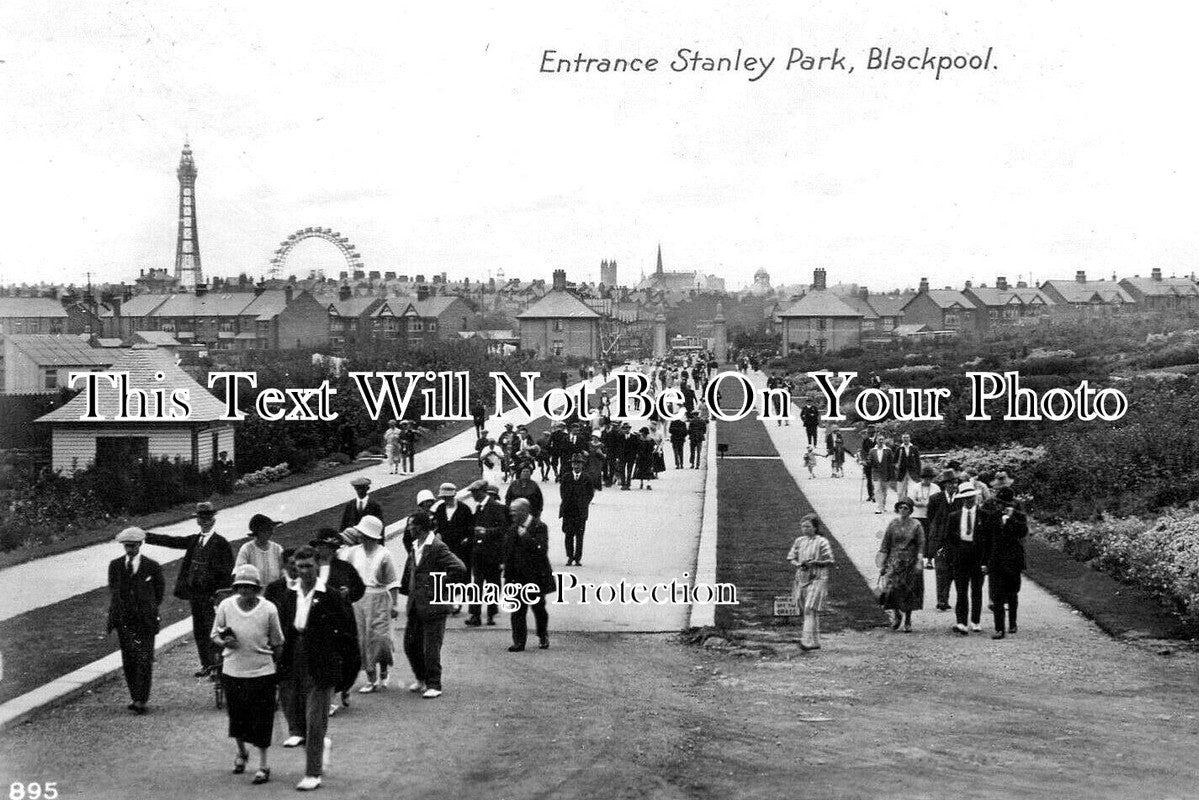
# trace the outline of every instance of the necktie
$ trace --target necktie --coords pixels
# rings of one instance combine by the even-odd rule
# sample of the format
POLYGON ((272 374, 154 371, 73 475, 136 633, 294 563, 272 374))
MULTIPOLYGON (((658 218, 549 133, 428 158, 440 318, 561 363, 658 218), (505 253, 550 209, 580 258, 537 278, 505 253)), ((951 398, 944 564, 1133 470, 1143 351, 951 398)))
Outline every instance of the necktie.
POLYGON ((125 566, 126 577, 131 577, 133 574, 133 558, 127 558, 125 566))

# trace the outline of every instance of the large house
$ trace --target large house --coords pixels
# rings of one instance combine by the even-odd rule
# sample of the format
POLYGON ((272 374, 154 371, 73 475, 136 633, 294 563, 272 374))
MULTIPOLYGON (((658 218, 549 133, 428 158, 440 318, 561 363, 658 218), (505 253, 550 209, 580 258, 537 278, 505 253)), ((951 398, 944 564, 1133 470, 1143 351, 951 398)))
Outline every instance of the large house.
POLYGON ((0 297, 0 334, 62 334, 83 332, 70 330, 68 313, 57 299, 42 297, 0 297))
POLYGON ((1116 281, 1088 281, 1085 271, 1077 270, 1074 281, 1053 279, 1043 282, 1039 287, 1042 292, 1057 304, 1057 313, 1072 313, 1085 317, 1103 316, 1130 311, 1136 308, 1136 300, 1116 281))
POLYGON ((600 330, 600 314, 590 308, 579 298, 565 290, 565 271, 554 270, 554 289, 517 315, 521 349, 537 352, 541 356, 568 356, 594 359, 601 357, 600 330))
POLYGON ((41 334, 10 334, 3 337, 3 361, 0 365, 0 393, 12 395, 19 394, 50 394, 69 387, 69 377, 72 372, 105 371, 118 357, 114 350, 92 348, 86 340, 78 336, 41 334))
POLYGON ((783 352, 810 347, 821 353, 832 352, 861 345, 863 313, 852 306, 841 297, 819 287, 805 294, 785 309, 778 312, 783 352))
POLYGON ((1010 287, 1005 277, 999 276, 994 287, 968 285, 961 293, 974 302, 981 315, 981 324, 986 330, 1037 323, 1052 313, 1056 304, 1048 295, 1035 287, 1029 287, 1021 282, 1014 287, 1010 287))
MULTIPOLYGON (((82 391, 64 405, 36 420, 51 427, 52 468, 69 474, 97 463, 114 463, 125 459, 144 460, 151 458, 177 459, 194 464, 200 471, 210 468, 221 451, 227 452, 231 460, 235 458, 234 430, 231 422, 220 420, 224 412, 223 404, 177 365, 172 355, 151 345, 138 345, 122 352, 108 372, 127 373, 129 390, 139 390, 149 398, 152 413, 154 396, 161 392, 168 398, 179 389, 187 392, 190 412, 186 418, 117 420, 121 399, 107 379, 99 381, 95 404, 100 420, 82 420, 91 399, 87 391, 82 391)), ((129 405, 137 411, 141 410, 137 400, 129 405)))
POLYGON ((964 335, 976 335, 983 331, 983 322, 981 310, 974 301, 961 292, 950 288, 936 290, 930 289, 927 278, 921 278, 919 292, 902 306, 902 325, 923 325, 927 331, 946 331, 964 335))
POLYGON ((137 295, 122 305, 119 334, 130 341, 138 331, 158 331, 168 333, 183 344, 197 344, 216 350, 280 349, 299 347, 322 347, 329 342, 329 312, 307 292, 296 294, 290 286, 280 290, 257 289, 253 292, 210 292, 198 285, 194 293, 181 292, 164 295, 137 295))
POLYGON ((1199 310, 1199 287, 1193 279, 1186 277, 1180 278, 1174 277, 1164 278, 1160 268, 1153 268, 1149 278, 1136 277, 1119 280, 1119 286, 1124 289, 1144 311, 1190 311, 1199 310))

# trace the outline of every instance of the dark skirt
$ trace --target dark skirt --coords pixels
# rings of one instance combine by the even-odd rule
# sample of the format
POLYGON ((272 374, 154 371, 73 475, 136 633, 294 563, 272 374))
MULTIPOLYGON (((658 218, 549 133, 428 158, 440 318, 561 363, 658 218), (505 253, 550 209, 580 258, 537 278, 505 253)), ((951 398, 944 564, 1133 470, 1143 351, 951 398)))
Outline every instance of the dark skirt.
POLYGON ((882 605, 884 609, 906 612, 923 609, 924 584, 923 573, 912 560, 905 558, 894 558, 891 564, 888 564, 888 573, 885 581, 886 597, 882 605))
POLYGON ((222 675, 229 720, 229 737, 246 742, 256 747, 265 748, 271 746, 276 706, 276 675, 248 678, 240 678, 222 675))

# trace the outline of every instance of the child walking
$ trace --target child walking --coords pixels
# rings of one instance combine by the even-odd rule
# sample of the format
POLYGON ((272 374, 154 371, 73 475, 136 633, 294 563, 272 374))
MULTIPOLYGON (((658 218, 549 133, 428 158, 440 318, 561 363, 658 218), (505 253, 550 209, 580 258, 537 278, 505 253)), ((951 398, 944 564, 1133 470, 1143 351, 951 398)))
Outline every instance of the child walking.
POLYGON ((815 477, 816 454, 813 446, 808 445, 803 458, 803 462, 808 471, 810 479, 815 477))
POLYGON ((803 619, 800 647, 806 651, 820 648, 819 635, 819 613, 823 608, 827 593, 828 569, 835 563, 830 543, 821 532, 821 522, 815 514, 807 514, 800 521, 801 534, 794 542, 787 557, 788 561, 797 567, 793 587, 793 597, 796 607, 802 611, 803 619))

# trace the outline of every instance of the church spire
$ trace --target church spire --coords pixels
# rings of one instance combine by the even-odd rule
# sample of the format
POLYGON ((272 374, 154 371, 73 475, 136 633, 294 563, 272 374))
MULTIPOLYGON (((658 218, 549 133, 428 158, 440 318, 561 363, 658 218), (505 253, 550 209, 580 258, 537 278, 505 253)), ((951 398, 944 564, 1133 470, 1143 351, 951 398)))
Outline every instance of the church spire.
POLYGON ((177 173, 180 186, 177 245, 175 268, 175 276, 181 286, 193 286, 204 283, 200 257, 195 200, 195 182, 197 174, 189 142, 185 140, 177 173))
POLYGON ((660 276, 663 274, 663 266, 661 246, 659 242, 658 246, 656 268, 656 274, 660 276))

